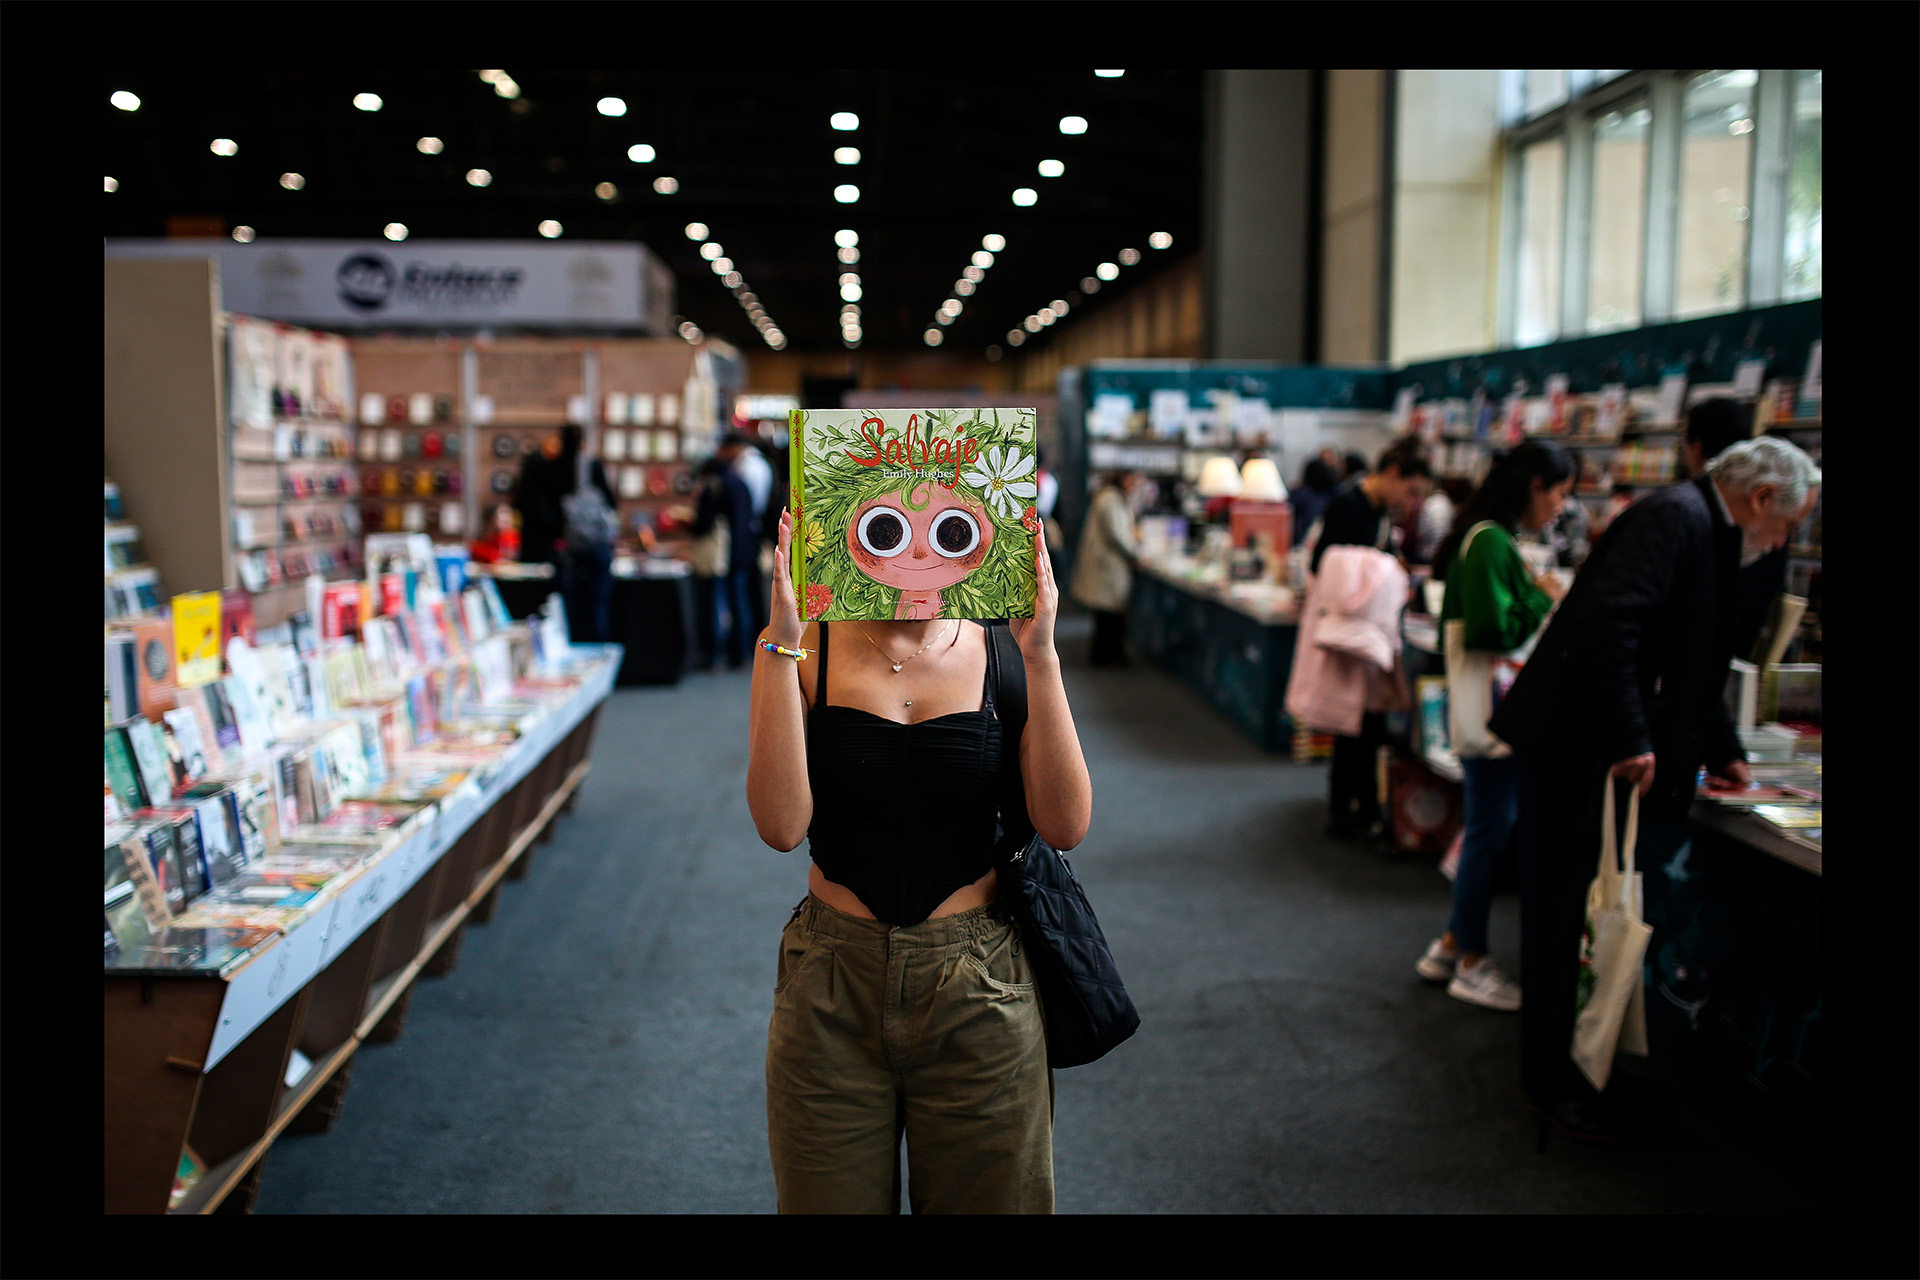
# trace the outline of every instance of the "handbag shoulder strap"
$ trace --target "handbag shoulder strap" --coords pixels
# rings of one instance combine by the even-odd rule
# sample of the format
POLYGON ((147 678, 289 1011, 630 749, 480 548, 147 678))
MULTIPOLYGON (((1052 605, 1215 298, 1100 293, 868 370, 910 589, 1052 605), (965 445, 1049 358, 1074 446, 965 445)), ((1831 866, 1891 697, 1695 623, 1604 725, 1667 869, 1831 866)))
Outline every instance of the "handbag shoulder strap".
POLYGON ((1025 668, 1006 622, 986 623, 990 680, 994 687, 996 712, 1002 724, 1003 778, 1001 824, 1007 835, 1023 847, 1033 831, 1026 810, 1023 779, 1020 768, 1020 745, 1028 711, 1025 668))
POLYGON ((1490 520, 1484 520, 1471 527, 1463 538, 1457 554, 1460 559, 1464 560, 1469 547, 1477 535, 1486 529, 1496 527, 1497 522, 1490 520))
POLYGON ((1636 869, 1635 862, 1640 793, 1638 786, 1630 786, 1624 842, 1617 839, 1615 818, 1615 779, 1610 775, 1605 779, 1602 809, 1602 836, 1598 873, 1603 878, 1618 878, 1622 881, 1620 895, 1623 901, 1630 890, 1631 881, 1636 869))

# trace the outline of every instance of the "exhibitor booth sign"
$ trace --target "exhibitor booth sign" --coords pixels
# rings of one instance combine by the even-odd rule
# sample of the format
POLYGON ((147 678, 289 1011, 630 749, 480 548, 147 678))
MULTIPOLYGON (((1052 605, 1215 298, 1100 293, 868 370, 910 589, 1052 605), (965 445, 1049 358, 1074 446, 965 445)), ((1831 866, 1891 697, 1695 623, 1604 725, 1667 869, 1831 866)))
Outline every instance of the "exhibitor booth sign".
POLYGON ((223 307, 231 312, 330 329, 429 327, 440 329, 507 327, 588 327, 667 333, 674 304, 672 275, 643 245, 589 241, 566 244, 464 241, 257 240, 244 244, 225 239, 108 240, 107 257, 212 257, 218 260, 223 307))

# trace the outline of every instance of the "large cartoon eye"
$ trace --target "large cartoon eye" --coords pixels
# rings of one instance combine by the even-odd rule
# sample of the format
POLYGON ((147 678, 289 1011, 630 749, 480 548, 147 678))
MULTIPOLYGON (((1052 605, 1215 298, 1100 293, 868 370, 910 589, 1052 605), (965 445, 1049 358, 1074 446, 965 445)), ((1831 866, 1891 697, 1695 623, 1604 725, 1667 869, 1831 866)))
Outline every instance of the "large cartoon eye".
POLYGON ((909 530, 905 520, 898 511, 886 506, 876 506, 865 513, 858 522, 857 535, 860 545, 872 554, 884 558, 891 558, 902 553, 909 544, 909 530))
POLYGON ((966 511, 956 508, 949 508, 934 519, 930 528, 930 539, 935 550, 944 557, 951 559, 961 558, 972 552, 980 544, 980 530, 976 519, 966 511))

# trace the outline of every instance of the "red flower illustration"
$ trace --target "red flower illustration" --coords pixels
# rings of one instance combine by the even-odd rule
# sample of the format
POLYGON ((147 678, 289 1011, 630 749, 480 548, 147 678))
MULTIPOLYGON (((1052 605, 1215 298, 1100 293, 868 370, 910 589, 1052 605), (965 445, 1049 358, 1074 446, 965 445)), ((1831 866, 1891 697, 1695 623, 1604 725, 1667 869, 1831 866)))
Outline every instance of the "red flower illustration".
POLYGON ((1041 521, 1035 506, 1028 506, 1024 509, 1021 519, 1022 525, 1031 533, 1038 533, 1041 521))
POLYGON ((807 617, 811 620, 817 620, 822 617, 831 603, 833 596, 831 589, 821 584, 816 583, 808 585, 806 593, 807 617))

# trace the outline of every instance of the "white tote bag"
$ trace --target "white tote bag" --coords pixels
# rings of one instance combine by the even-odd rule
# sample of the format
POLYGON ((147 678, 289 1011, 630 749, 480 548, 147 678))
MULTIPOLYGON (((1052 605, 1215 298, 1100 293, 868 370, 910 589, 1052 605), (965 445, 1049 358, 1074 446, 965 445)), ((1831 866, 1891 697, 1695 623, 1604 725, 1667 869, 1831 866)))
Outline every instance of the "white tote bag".
MULTIPOLYGON (((1465 646, 1465 621, 1456 618, 1443 624, 1443 647, 1447 677, 1450 748, 1458 758, 1495 758, 1510 755, 1510 748, 1489 731, 1486 724, 1516 677, 1534 643, 1532 636, 1519 648, 1506 655, 1465 646)), ((1463 560, 1474 538, 1494 523, 1486 520, 1473 526, 1464 537, 1456 559, 1463 560)))
POLYGON ((1598 870, 1588 892, 1577 982, 1572 1057, 1597 1091, 1606 1088, 1616 1052, 1647 1053, 1644 1007, 1644 960, 1652 929, 1643 920, 1641 877, 1635 868, 1639 791, 1632 788, 1623 847, 1616 849, 1612 776, 1607 778, 1602 808, 1603 833, 1598 870))

